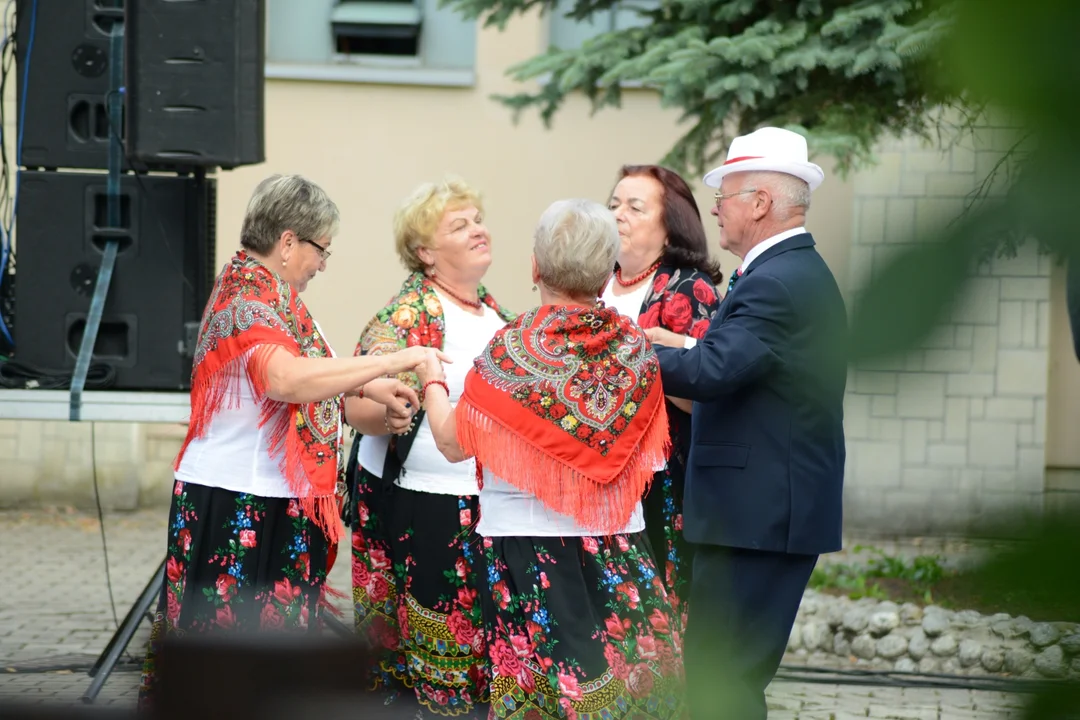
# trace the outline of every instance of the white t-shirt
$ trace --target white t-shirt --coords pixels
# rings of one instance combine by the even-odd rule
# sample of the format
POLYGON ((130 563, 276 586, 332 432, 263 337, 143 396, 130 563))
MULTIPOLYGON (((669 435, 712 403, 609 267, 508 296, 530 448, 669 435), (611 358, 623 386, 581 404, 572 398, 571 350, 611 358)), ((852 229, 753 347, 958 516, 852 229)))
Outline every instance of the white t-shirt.
MULTIPOLYGON (((611 292, 616 281, 613 276, 600 299, 607 305, 615 309, 622 315, 630 319, 637 325, 640 315, 641 307, 647 293, 652 286, 651 281, 644 284, 630 293, 620 296, 616 296, 611 292)), ((666 467, 666 463, 657 468, 658 472, 666 467)))
POLYGON ((637 323, 641 312, 641 308, 645 298, 652 285, 651 281, 643 284, 638 288, 627 294, 617 296, 613 292, 616 281, 613 276, 604 291, 601 298, 605 305, 612 308, 637 323))
POLYGON ((626 526, 622 528, 604 532, 583 528, 571 517, 556 512, 546 506, 536 497, 520 490, 484 469, 484 484, 479 496, 480 516, 476 533, 485 537, 515 536, 519 537, 540 536, 588 537, 639 532, 646 529, 641 502, 637 503, 626 526))
MULTIPOLYGON (((183 482, 265 497, 289 498, 298 496, 280 471, 281 453, 271 457, 269 450, 269 431, 275 424, 274 419, 260 427, 261 410, 253 395, 243 367, 236 365, 230 370, 233 374, 229 384, 231 391, 213 417, 204 437, 193 439, 186 449, 174 477, 183 482)), ((287 412, 287 403, 276 403, 278 415, 287 412)), ((339 448, 343 430, 339 425, 339 448)), ((316 322, 318 333, 323 333, 316 322)), ((335 356, 331 347, 330 356, 335 356)))
MULTIPOLYGON (((485 304, 483 316, 474 315, 460 308, 442 293, 436 290, 444 311, 444 352, 453 362, 444 365, 451 405, 455 406, 463 391, 465 377, 473 365, 473 360, 485 350, 495 333, 506 324, 495 311, 485 304)), ((437 494, 464 495, 477 495, 475 460, 470 459, 459 463, 450 463, 437 448, 426 414, 419 427, 400 476, 394 484, 406 489, 437 494)), ((381 477, 390 439, 389 435, 375 437, 363 436, 358 453, 358 461, 361 467, 376 476, 381 477)))

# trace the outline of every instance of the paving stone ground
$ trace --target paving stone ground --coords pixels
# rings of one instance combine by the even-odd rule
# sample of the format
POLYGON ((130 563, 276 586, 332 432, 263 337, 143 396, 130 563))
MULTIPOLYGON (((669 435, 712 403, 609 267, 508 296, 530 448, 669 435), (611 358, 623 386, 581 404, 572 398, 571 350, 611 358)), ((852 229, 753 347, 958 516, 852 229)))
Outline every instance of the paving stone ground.
MULTIPOLYGON (((116 627, 110 604, 99 526, 96 516, 70 511, 38 510, 24 512, 0 510, 0 700, 76 704, 91 680, 83 670, 26 672, 30 667, 89 666, 106 645, 116 627)), ((770 720, 849 720, 856 717, 884 720, 954 720, 1019 718, 1024 697, 997 692, 869 686, 776 680, 769 691, 770 720)), ((116 610, 121 620, 160 561, 165 539, 165 513, 161 510, 146 510, 133 513, 106 515, 105 525, 116 610)), ((150 629, 144 621, 121 664, 106 683, 96 703, 133 707, 139 679, 138 666, 150 629)), ((331 572, 330 585, 347 593, 350 579, 347 562, 341 562, 331 572)))

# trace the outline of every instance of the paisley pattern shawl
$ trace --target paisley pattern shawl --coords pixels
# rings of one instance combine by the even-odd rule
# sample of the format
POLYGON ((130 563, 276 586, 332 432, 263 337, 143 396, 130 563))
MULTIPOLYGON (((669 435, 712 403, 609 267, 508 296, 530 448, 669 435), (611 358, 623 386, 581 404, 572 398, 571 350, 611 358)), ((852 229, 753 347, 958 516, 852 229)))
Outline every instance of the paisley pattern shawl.
POLYGON ((712 319, 719 307, 720 297, 714 284, 708 275, 694 268, 680 268, 665 265, 658 268, 651 287, 647 292, 641 307, 638 323, 643 328, 662 327, 674 333, 693 337, 699 340, 703 338, 712 319))
POLYGON ((467 376, 463 395, 456 408, 457 437, 467 455, 475 455, 478 469, 485 468, 560 513, 571 516, 582 526, 606 535, 623 529, 656 470, 666 459, 669 446, 667 415, 657 357, 641 330, 628 319, 600 303, 592 308, 538 307, 498 332, 467 376))
POLYGON ((178 467, 191 440, 204 437, 215 414, 224 406, 237 407, 239 402, 237 379, 246 379, 260 407, 260 427, 269 426, 269 456, 281 458, 280 470, 307 516, 314 519, 333 545, 344 536, 334 495, 344 469, 341 447, 342 397, 306 404, 286 404, 266 398, 265 362, 271 351, 280 346, 294 356, 318 358, 330 356, 330 350, 304 303, 285 280, 241 250, 220 273, 205 311, 193 363, 190 425, 174 466, 178 467))
MULTIPOLYGON (((386 355, 411 346, 423 346, 444 350, 445 321, 442 305, 433 285, 423 272, 414 272, 406 279, 397 295, 384 306, 366 326, 355 349, 354 355, 386 355)), ((511 321, 517 316, 500 306, 481 284, 478 289, 480 300, 494 310, 506 323, 511 321)), ((415 373, 405 372, 397 376, 401 381, 419 391, 420 384, 415 373)))

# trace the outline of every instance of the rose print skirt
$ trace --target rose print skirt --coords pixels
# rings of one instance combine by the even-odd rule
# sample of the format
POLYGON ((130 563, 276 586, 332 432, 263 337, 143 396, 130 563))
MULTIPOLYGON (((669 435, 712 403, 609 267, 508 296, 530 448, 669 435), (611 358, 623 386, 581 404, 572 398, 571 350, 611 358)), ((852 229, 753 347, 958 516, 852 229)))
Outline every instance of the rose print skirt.
POLYGON ((643 508, 646 525, 646 532, 667 589, 671 603, 680 616, 682 624, 686 625, 692 570, 694 545, 686 540, 683 531, 683 502, 685 470, 673 455, 667 469, 657 472, 647 494, 643 499, 643 508))
POLYGON ((487 710, 489 678, 480 613, 480 603, 474 566, 481 543, 473 531, 478 498, 426 493, 394 487, 380 502, 370 490, 382 483, 363 472, 358 483, 357 527, 353 535, 353 594, 357 627, 360 634, 383 649, 372 685, 407 703, 414 699, 430 713, 446 716, 471 715, 484 718, 487 710))
POLYGON ((546 720, 550 718, 653 718, 666 720, 686 717, 680 622, 670 603, 643 532, 605 538, 579 537, 485 537, 483 559, 489 591, 484 594, 484 622, 492 671, 491 700, 492 716, 516 720, 546 720))
POLYGON ((166 557, 166 577, 153 625, 139 696, 139 708, 150 709, 155 683, 155 659, 165 635, 234 630, 302 629, 316 626, 317 609, 324 591, 329 547, 322 530, 305 516, 298 502, 285 498, 269 498, 176 481, 170 511, 166 557))

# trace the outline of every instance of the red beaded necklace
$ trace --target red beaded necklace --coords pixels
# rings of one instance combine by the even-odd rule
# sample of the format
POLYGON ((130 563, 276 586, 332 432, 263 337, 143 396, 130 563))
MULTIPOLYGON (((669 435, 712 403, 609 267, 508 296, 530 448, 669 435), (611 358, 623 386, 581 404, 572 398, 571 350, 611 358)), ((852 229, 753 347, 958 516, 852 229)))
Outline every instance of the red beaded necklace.
POLYGON ((622 276, 622 272, 621 268, 617 268, 615 272, 615 279, 622 287, 631 287, 639 283, 657 270, 661 263, 659 258, 654 264, 638 275, 628 280, 624 280, 622 276))
POLYGON ((483 304, 480 300, 475 301, 469 300, 462 297, 437 280, 434 276, 429 278, 431 282, 455 300, 462 304, 475 310, 481 309, 483 304))

